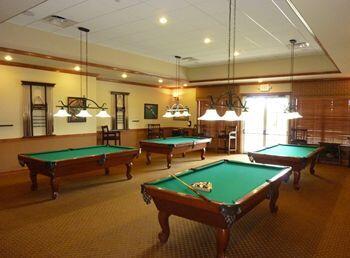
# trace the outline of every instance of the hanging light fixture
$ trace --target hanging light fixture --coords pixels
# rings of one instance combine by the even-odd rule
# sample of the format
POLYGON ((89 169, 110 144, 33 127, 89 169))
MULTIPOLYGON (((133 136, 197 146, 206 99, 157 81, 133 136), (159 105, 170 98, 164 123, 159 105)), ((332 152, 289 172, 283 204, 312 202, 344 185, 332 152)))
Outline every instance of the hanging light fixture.
POLYGON ((100 110, 96 117, 107 118, 111 117, 106 110, 106 102, 101 105, 97 104, 94 100, 88 98, 88 35, 89 29, 82 27, 78 27, 80 34, 80 78, 81 98, 77 98, 74 100, 66 104, 61 100, 59 100, 60 105, 55 106, 61 108, 53 115, 56 117, 70 117, 71 115, 66 111, 70 108, 79 108, 80 112, 75 116, 79 117, 84 118, 92 117, 88 110, 91 109, 95 109, 100 110), (83 73, 82 69, 83 65, 83 33, 85 33, 85 52, 86 50, 85 57, 85 89, 86 97, 83 93, 83 73))
POLYGON ((214 97, 210 96, 211 105, 202 116, 198 118, 198 120, 209 121, 238 121, 243 119, 239 116, 238 116, 235 109, 242 109, 242 114, 248 112, 248 108, 243 103, 239 96, 233 92, 235 73, 235 59, 238 55, 236 49, 236 0, 233 0, 234 4, 233 9, 233 36, 232 40, 233 42, 231 47, 232 18, 232 0, 229 1, 228 40, 228 49, 227 72, 227 92, 226 92, 217 98, 216 102, 214 101, 214 97), (217 113, 216 107, 220 107, 224 106, 228 109, 222 117, 217 113), (220 105, 216 104, 224 97, 226 97, 226 105, 220 105), (231 66, 232 68, 232 80, 231 77, 231 66), (232 57, 232 66, 231 63, 231 55, 232 57), (232 46, 232 51, 230 50, 232 46))
MULTIPOLYGON (((294 77, 294 67, 295 51, 295 47, 302 47, 307 43, 303 42, 297 43, 298 42, 294 39, 292 39, 290 40, 291 48, 291 63, 290 70, 291 68, 290 75, 291 86, 293 89, 294 77)), ((285 111, 285 118, 290 120, 291 119, 296 119, 303 118, 297 110, 297 101, 295 98, 295 102, 290 104, 285 111)))
POLYGON ((189 108, 185 106, 179 102, 180 90, 180 63, 181 57, 179 56, 175 56, 176 62, 176 94, 174 98, 175 99, 175 103, 170 107, 171 106, 168 106, 164 115, 163 116, 164 118, 183 117, 188 117, 192 115, 189 112, 189 108))

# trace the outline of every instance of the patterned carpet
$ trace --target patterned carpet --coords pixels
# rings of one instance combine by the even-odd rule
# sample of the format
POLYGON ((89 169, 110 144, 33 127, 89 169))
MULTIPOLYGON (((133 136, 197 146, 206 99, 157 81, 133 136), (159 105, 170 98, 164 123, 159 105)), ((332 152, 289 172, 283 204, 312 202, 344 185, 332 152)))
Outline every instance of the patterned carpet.
MULTIPOLYGON (((168 242, 162 246, 156 237, 160 229, 157 219, 157 211, 153 203, 147 206, 143 201, 140 191, 140 184, 165 175, 226 157, 222 155, 210 154, 206 161, 199 161, 199 155, 195 153, 183 158, 174 158, 172 170, 165 170, 165 159, 161 156, 155 156, 151 166, 145 166, 145 157, 141 156, 135 163, 133 170, 134 178, 130 181, 124 181, 124 167, 112 168, 110 176, 105 176, 99 171, 60 179, 60 197, 55 201, 50 200, 49 186, 47 178, 39 176, 39 189, 36 193, 29 190, 29 181, 27 173, 0 177, 0 257, 163 257, 215 257, 216 253, 215 231, 211 227, 174 216, 170 217, 171 234, 168 242)), ((227 257, 350 257, 350 168, 322 165, 317 164, 316 169, 317 176, 311 176, 303 170, 301 191, 294 191, 290 183, 282 186, 279 201, 279 212, 274 215, 269 212, 267 201, 262 203, 233 226, 227 257)), ((242 154, 229 158, 246 159, 242 154)))

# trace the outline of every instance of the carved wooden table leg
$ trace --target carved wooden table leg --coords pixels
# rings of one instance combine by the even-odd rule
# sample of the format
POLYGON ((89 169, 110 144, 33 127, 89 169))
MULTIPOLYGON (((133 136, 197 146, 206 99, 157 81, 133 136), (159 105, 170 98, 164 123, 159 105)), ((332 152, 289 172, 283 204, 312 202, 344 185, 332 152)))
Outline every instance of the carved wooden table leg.
POLYGON ((170 233, 169 220, 169 216, 171 215, 163 211, 159 211, 158 215, 158 219, 162 230, 158 235, 158 237, 161 243, 166 243, 168 239, 170 233))
POLYGON ((53 175, 50 177, 50 181, 52 193, 52 199, 56 199, 58 196, 58 183, 55 175, 53 175))
POLYGON ((299 170, 293 170, 294 179, 293 183, 294 187, 294 189, 299 190, 300 188, 300 183, 301 171, 299 170))
POLYGON ((132 179, 131 168, 132 170, 133 163, 131 162, 129 163, 127 163, 126 166, 126 176, 128 180, 132 179))
POLYGON ((37 178, 37 173, 33 171, 30 171, 31 186, 31 190, 34 191, 38 189, 37 178))
POLYGON ((279 196, 279 186, 273 186, 273 187, 270 192, 270 201, 269 205, 271 213, 276 213, 278 210, 278 206, 276 204, 277 201, 279 196))
POLYGON ((225 251, 228 245, 230 236, 230 232, 229 229, 224 229, 218 228, 220 229, 217 229, 216 239, 217 241, 217 257, 220 258, 224 258, 225 256, 225 251))
POLYGON ((174 154, 171 153, 167 154, 167 168, 169 169, 171 167, 171 163, 173 155, 174 154))
POLYGON ((147 159, 146 163, 147 165, 151 164, 151 153, 150 152, 146 152, 146 159, 147 159))
POLYGON ((109 167, 106 167, 105 170, 105 175, 109 175, 110 173, 109 167))
POLYGON ((185 153, 182 153, 182 157, 185 158, 185 153))
POLYGON ((203 148, 201 151, 201 160, 204 160, 205 159, 206 149, 207 148, 203 148))
POLYGON ((315 169, 314 168, 316 163, 317 157, 314 157, 311 162, 310 167, 310 172, 313 176, 315 173, 315 169))

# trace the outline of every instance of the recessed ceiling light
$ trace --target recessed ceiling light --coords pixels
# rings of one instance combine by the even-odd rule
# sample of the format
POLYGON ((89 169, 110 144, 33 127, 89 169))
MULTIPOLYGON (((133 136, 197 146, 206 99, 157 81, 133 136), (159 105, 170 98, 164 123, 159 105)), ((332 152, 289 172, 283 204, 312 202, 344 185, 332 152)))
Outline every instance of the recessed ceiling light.
POLYGON ((163 79, 159 78, 161 79, 158 79, 159 84, 160 83, 163 83, 163 79))
POLYGON ((126 78, 129 76, 125 73, 124 73, 120 76, 125 79, 126 78))
POLYGON ((237 51, 235 51, 234 54, 234 56, 239 56, 241 54, 237 51))
POLYGON ((3 58, 7 61, 12 61, 13 60, 12 56, 8 55, 7 55, 3 58))
POLYGON ((167 18, 163 16, 164 17, 160 17, 159 20, 159 22, 162 24, 166 24, 168 22, 167 18))
POLYGON ((184 87, 188 86, 188 84, 184 83, 183 85, 184 87))
POLYGON ((258 79, 258 83, 262 83, 263 81, 263 79, 258 79))
POLYGON ((209 38, 205 38, 204 41, 205 44, 208 44, 212 42, 213 41, 209 38))
POLYGON ((76 65, 74 68, 75 71, 80 71, 81 70, 80 66, 76 65))

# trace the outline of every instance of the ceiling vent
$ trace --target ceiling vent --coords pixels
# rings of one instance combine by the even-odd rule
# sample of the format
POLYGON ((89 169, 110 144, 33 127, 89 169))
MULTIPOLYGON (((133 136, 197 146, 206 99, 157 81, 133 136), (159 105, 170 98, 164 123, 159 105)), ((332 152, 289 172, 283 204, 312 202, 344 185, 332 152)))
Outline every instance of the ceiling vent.
POLYGON ((198 62, 199 60, 199 59, 192 57, 186 57, 182 58, 182 61, 187 62, 198 62))
POLYGON ((72 20, 67 19, 63 17, 55 15, 51 15, 44 18, 43 21, 52 25, 62 28, 66 28, 74 25, 78 23, 72 20))

